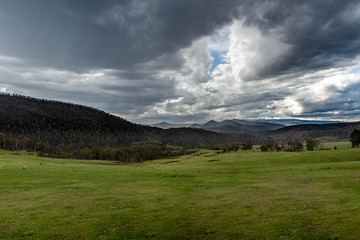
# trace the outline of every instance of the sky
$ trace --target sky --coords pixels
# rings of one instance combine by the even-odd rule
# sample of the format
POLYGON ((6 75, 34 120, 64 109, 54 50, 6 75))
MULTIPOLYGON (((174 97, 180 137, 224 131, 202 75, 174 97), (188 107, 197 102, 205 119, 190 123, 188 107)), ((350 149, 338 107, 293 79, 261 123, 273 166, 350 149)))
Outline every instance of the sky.
POLYGON ((14 93, 33 97, 57 100, 87 105, 118 115, 136 123, 149 124, 164 121, 171 123, 203 123, 209 120, 240 119, 280 119, 287 118, 352 121, 360 121, 360 2, 356 0, 194 0, 102 0, 1 0, 0 8, 0 92, 14 93))

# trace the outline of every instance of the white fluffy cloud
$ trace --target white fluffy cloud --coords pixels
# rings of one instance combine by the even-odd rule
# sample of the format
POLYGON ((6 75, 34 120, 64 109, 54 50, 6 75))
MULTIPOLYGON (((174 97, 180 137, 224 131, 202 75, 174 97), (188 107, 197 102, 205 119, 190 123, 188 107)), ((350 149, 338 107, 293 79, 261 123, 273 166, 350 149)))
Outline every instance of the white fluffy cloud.
POLYGON ((291 46, 282 42, 280 35, 270 32, 263 36, 259 29, 244 27, 242 23, 237 21, 231 27, 228 56, 228 62, 219 64, 209 76, 208 71, 211 64, 209 60, 209 54, 215 44, 207 39, 202 39, 196 42, 190 47, 179 52, 187 61, 181 74, 172 73, 177 83, 176 90, 178 98, 159 103, 140 116, 145 119, 155 119, 160 116, 162 120, 184 121, 184 116, 188 116, 187 121, 195 121, 203 117, 203 121, 213 119, 219 120, 229 118, 287 118, 291 117, 306 118, 317 118, 347 120, 356 120, 357 115, 353 115, 355 109, 360 106, 360 87, 360 73, 350 71, 356 67, 359 59, 355 59, 351 61, 340 62, 332 68, 322 70, 285 72, 280 75, 257 79, 257 74, 280 60, 291 50, 291 46), (201 78, 196 72, 200 69, 208 74, 201 78), (195 79, 203 79, 201 82, 195 79))
POLYGON ((273 0, 269 1, 203 0, 146 1, 140 0, 120 1, 116 0, 102 1, 36 1, 36 5, 27 1, 5 0, 0 3, 0 34, 0 91, 72 102, 93 106, 125 117, 134 122, 151 123, 164 120, 171 122, 204 122, 211 119, 242 118, 317 118, 355 120, 360 116, 360 74, 358 70, 360 61, 358 24, 360 17, 360 4, 354 0, 336 1, 324 5, 322 0, 301 2, 297 1, 273 0), (25 11, 14 11, 20 4, 25 11))
POLYGON ((263 32, 259 29, 254 27, 244 25, 243 21, 236 21, 231 25, 230 46, 228 56, 235 76, 243 80, 257 80, 263 76, 272 72, 277 65, 281 65, 284 60, 286 55, 291 51, 291 45, 284 42, 284 38, 282 34, 281 28, 270 29, 267 33, 263 32))

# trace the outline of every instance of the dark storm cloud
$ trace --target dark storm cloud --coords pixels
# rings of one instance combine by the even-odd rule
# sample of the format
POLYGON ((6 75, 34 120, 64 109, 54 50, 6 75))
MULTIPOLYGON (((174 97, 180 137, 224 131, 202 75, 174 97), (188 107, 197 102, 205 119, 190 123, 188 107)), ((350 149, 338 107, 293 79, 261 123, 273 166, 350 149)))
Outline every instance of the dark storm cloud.
POLYGON ((110 70, 103 72, 94 72, 82 74, 69 71, 65 71, 34 69, 19 67, 0 67, 0 75, 1 82, 0 87, 5 87, 13 91, 15 88, 17 93, 42 98, 64 100, 76 103, 88 105, 99 108, 106 111, 126 115, 131 114, 138 115, 144 112, 149 107, 166 99, 177 97, 174 86, 174 81, 168 77, 163 78, 159 77, 155 78, 151 72, 148 76, 144 73, 131 74, 125 71, 120 71, 110 70))
POLYGON ((250 93, 236 94, 230 94, 225 97, 227 98, 223 98, 221 102, 209 102, 203 106, 204 111, 205 110, 214 110, 220 108, 226 108, 237 107, 241 106, 241 110, 248 110, 253 109, 262 102, 266 102, 276 100, 281 100, 284 96, 288 95, 284 91, 280 91, 275 93, 273 92, 262 92, 259 94, 250 93))
POLYGON ((209 116, 209 114, 207 113, 197 113, 193 114, 182 115, 164 114, 157 114, 155 117, 155 115, 152 117, 145 117, 142 119, 155 123, 162 122, 162 121, 175 124, 178 123, 191 123, 189 124, 198 123, 205 123, 204 120, 205 118, 206 120, 209 116))
POLYGON ((320 68, 330 66, 334 63, 359 54, 360 45, 359 36, 360 20, 354 8, 357 1, 313 0, 315 1, 275 0, 270 1, 200 0, 193 1, 173 0, 162 1, 158 0, 144 1, 116 0, 100 1, 79 0, 75 1, 37 0, 28 1, 14 0, 5 0, 0 2, 0 29, 2 37, 0 41, 0 54, 7 56, 18 57, 36 65, 78 70, 96 68, 127 69, 137 63, 145 63, 188 46, 197 38, 211 34, 220 27, 231 22, 234 18, 242 18, 248 25, 259 27, 265 34, 272 29, 280 27, 285 42, 292 46, 292 51, 280 61, 259 70, 258 77, 275 75, 280 72, 302 68, 320 68))
MULTIPOLYGON (((178 121, 202 121, 218 110, 219 115, 239 111, 256 118, 255 112, 280 111, 287 97, 297 100, 304 110, 304 116, 323 116, 336 110, 350 116, 350 112, 359 108, 358 85, 350 84, 348 89, 327 89, 334 94, 332 102, 317 102, 303 99, 301 93, 295 96, 302 85, 312 84, 320 79, 318 74, 307 76, 312 72, 346 65, 360 54, 360 1, 350 0, 339 1, 331 0, 193 0, 1 0, 0 5, 0 88, 27 95, 63 100, 89 105, 111 112, 129 116, 134 121, 141 119, 160 119, 178 121), (211 64, 206 40, 201 38, 210 35, 238 20, 242 20, 245 26, 256 30, 249 33, 256 33, 259 28, 262 34, 260 42, 266 46, 259 49, 253 61, 246 59, 248 67, 256 71, 249 80, 244 76, 232 79, 237 73, 232 72, 225 77, 210 75, 206 66, 211 64), (285 43, 274 46, 270 46, 268 39, 285 43), (278 51, 282 54, 267 57, 266 54, 278 51), (275 49, 288 45, 289 49, 275 49), (193 45, 199 39, 204 42, 193 45), (243 81, 260 79, 265 81, 243 81)), ((231 60, 239 66, 241 62, 231 60)), ((327 71, 327 76, 333 75, 327 71)))
POLYGON ((291 0, 273 0, 269 1, 249 1, 242 5, 241 12, 241 16, 247 25, 260 28, 265 35, 270 31, 277 28, 282 37, 284 42, 292 46, 291 50, 282 60, 263 69, 258 75, 263 77, 280 74, 286 71, 294 71, 326 68, 342 61, 350 59, 360 54, 360 14, 359 1, 355 0, 346 0, 342 1, 332 0, 307 0, 303 1, 291 0))
POLYGON ((195 39, 210 34, 219 27, 230 22, 236 16, 238 1, 201 0, 195 1, 172 0, 162 1, 157 0, 145 1, 126 1, 122 0, 98 1, 79 0, 75 1, 36 0, 32 1, 10 0, 0 2, 1 10, 1 18, 0 29, 2 36, 0 43, 0 53, 28 60, 34 64, 45 65, 59 68, 108 68, 123 69, 138 63, 148 62, 162 55, 175 52, 182 48, 189 46, 195 39))

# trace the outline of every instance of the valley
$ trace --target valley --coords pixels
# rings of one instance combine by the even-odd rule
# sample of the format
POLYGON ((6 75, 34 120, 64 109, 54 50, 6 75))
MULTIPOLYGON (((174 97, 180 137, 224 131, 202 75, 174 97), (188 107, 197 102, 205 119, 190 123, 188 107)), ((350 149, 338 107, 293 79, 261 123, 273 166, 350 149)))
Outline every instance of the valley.
POLYGON ((75 160, 38 157, 35 153, 0 151, 0 206, 2 218, 0 222, 0 239, 184 239, 358 239, 360 232, 358 226, 360 219, 358 213, 360 194, 359 187, 360 154, 359 149, 351 149, 349 142, 334 144, 340 147, 336 150, 294 153, 276 152, 262 153, 258 149, 221 154, 207 150, 201 150, 194 154, 170 159, 164 159, 133 164, 119 165, 115 162, 92 160, 75 160))

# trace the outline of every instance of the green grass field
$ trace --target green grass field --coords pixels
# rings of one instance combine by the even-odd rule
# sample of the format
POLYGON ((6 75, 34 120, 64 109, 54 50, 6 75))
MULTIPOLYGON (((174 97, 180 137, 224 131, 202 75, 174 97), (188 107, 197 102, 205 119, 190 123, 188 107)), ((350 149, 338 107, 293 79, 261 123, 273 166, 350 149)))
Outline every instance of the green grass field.
POLYGON ((339 149, 328 151, 306 152, 301 153, 241 151, 234 153, 218 154, 204 150, 192 155, 178 158, 151 161, 140 164, 126 165, 117 165, 110 162, 42 158, 33 153, 16 153, 0 150, 0 239, 327 239, 360 239, 360 149, 339 149))

